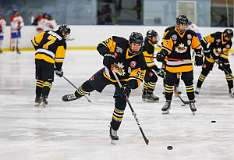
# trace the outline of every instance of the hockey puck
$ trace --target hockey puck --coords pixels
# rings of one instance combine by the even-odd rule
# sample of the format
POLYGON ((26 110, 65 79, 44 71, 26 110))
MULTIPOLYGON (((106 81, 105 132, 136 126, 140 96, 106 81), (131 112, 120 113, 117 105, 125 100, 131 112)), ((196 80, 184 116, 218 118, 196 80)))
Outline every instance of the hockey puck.
POLYGON ((212 120, 211 123, 216 123, 216 121, 214 120, 212 120))
POLYGON ((172 150, 174 148, 171 146, 167 146, 167 150, 172 150))

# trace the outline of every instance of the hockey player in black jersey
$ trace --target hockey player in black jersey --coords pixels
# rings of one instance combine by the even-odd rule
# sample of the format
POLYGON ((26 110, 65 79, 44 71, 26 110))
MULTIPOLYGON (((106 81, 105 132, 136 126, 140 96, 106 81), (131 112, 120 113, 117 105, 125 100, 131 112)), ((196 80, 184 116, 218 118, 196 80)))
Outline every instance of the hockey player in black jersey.
POLYGON ((101 92, 106 86, 111 84, 115 86, 115 91, 114 96, 115 102, 115 106, 110 125, 110 136, 112 140, 118 140, 117 131, 119 128, 123 118, 124 112, 126 105, 126 96, 129 96, 131 90, 136 89, 140 84, 144 77, 146 64, 141 50, 143 41, 143 37, 140 33, 134 32, 130 35, 129 40, 121 37, 113 36, 99 44, 97 48, 98 52, 104 57, 103 62, 104 68, 101 69, 96 73, 88 80, 84 82, 74 94, 70 94, 63 96, 63 101, 70 101, 75 100, 95 90, 101 92), (115 72, 124 88, 120 88, 112 72, 115 72))
POLYGON ((70 28, 66 25, 61 25, 58 29, 57 31, 46 31, 36 35, 32 40, 32 43, 36 51, 35 54, 36 79, 36 91, 35 106, 39 106, 42 102, 44 106, 48 104, 48 103, 47 99, 54 80, 54 70, 56 74, 57 75, 61 77, 63 76, 62 66, 65 55, 66 45, 66 38, 70 33, 70 28))
POLYGON ((198 80, 196 89, 195 93, 199 95, 201 87, 205 79, 213 67, 215 62, 218 64, 219 68, 220 69, 225 72, 226 80, 228 85, 229 93, 231 97, 234 97, 233 78, 232 71, 230 67, 230 64, 228 58, 230 48, 231 50, 232 43, 233 31, 230 29, 225 29, 224 32, 216 32, 204 37, 203 38, 201 42, 203 47, 205 58, 204 64, 203 64, 201 73, 198 80))
POLYGON ((189 104, 190 108, 193 113, 197 110, 195 106, 195 100, 193 84, 193 64, 191 58, 191 48, 196 52, 195 59, 195 64, 199 66, 203 64, 203 57, 201 53, 202 48, 199 40, 195 32, 191 30, 187 30, 188 20, 185 15, 181 15, 176 18, 176 26, 173 26, 166 29, 164 34, 161 51, 157 55, 157 60, 165 63, 165 69, 166 73, 164 81, 165 96, 166 100, 165 104, 162 108, 163 114, 168 114, 170 109, 174 86, 177 79, 178 74, 180 74, 181 78, 184 82, 186 87, 186 92, 190 103, 189 104))
POLYGON ((144 85, 142 97, 143 101, 150 102, 157 102, 159 99, 159 97, 158 97, 153 94, 158 77, 159 76, 164 78, 164 72, 163 70, 158 68, 154 61, 154 56, 155 44, 157 44, 159 40, 158 34, 156 31, 152 30, 148 30, 146 34, 146 36, 143 47, 143 52, 145 59, 147 67, 146 69, 146 73, 144 79, 144 85))

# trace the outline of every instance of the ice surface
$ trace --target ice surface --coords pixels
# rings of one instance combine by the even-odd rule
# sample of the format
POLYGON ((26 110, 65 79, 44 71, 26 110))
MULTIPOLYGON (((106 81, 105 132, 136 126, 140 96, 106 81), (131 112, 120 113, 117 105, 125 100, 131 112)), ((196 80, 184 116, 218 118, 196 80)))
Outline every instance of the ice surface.
MULTIPOLYGON (((67 103, 61 101, 61 97, 65 94, 74 92, 74 88, 67 83, 64 79, 56 77, 49 99, 49 106, 46 108, 37 108, 33 106, 34 104, 35 93, 34 56, 32 52, 26 52, 20 55, 12 53, 0 55, 0 160, 234 160, 234 100, 228 96, 227 84, 224 78, 224 74, 215 66, 213 70, 206 80, 200 94, 197 98, 197 106, 198 110, 195 116, 192 115, 188 106, 181 106, 181 101, 174 96, 170 115, 161 115, 161 108, 164 102, 164 98, 162 95, 162 78, 157 84, 155 92, 160 98, 160 103, 144 103, 141 99, 141 88, 135 90, 130 98, 132 105, 136 112, 141 125, 150 142, 149 146, 145 145, 135 121, 128 107, 126 110, 123 122, 118 133, 120 137, 120 142, 116 145, 111 145, 109 135, 109 125, 114 107, 113 90, 113 86, 109 86, 101 93, 93 92, 90 97, 92 103, 87 102, 85 98, 75 101, 67 103), (173 150, 166 150, 169 145, 173 146, 173 150), (212 120, 216 120, 216 123, 211 123, 212 120)), ((87 79, 100 68, 102 67, 102 57, 95 51, 70 51, 67 55, 63 69, 66 77, 78 86, 87 79)), ((195 82, 196 84, 201 68, 195 67, 195 82)), ((234 56, 230 56, 230 61, 234 70, 234 56)), ((182 97, 186 99, 184 91, 182 97)))

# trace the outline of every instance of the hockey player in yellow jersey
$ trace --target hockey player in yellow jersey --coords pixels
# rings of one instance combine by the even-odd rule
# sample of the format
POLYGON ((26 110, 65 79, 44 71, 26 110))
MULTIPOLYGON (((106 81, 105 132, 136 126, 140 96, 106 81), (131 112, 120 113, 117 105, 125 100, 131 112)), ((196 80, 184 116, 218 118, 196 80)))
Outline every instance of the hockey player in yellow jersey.
POLYGON ((64 76, 63 75, 62 67, 66 49, 66 39, 67 37, 70 33, 70 28, 66 25, 62 25, 55 31, 48 31, 42 32, 37 35, 32 39, 32 43, 36 51, 35 53, 36 81, 36 91, 35 106, 39 106, 42 102, 43 106, 44 106, 48 104, 47 98, 48 98, 49 93, 52 86, 52 82, 54 81, 54 72, 60 77, 64 76))
POLYGON ((95 90, 101 92, 108 85, 113 85, 115 88, 114 95, 115 103, 115 107, 112 115, 112 119, 110 125, 110 136, 112 141, 118 140, 117 131, 119 128, 122 121, 126 105, 126 96, 129 96, 131 90, 138 88, 143 80, 145 74, 145 70, 146 64, 141 50, 143 41, 143 37, 141 33, 136 32, 132 32, 128 40, 122 37, 113 36, 99 44, 97 48, 98 52, 103 56, 103 63, 104 67, 98 71, 88 80, 84 82, 74 94, 63 95, 63 101, 70 101, 75 100, 82 97, 87 94, 95 90), (115 72, 124 88, 120 88, 114 76, 113 72, 115 72))
POLYGON ((150 102, 157 102, 159 99, 159 97, 155 96, 153 92, 154 92, 155 86, 158 79, 158 76, 163 77, 164 77, 164 72, 162 69, 158 68, 155 62, 154 61, 154 56, 155 44, 157 44, 159 40, 159 38, 158 33, 154 30, 148 30, 146 34, 146 37, 142 49, 145 59, 147 67, 146 68, 146 73, 144 79, 143 92, 142 97, 143 101, 150 102))
POLYGON ((199 94, 202 85, 205 79, 213 67, 215 62, 219 65, 219 69, 221 69, 225 74, 226 80, 228 85, 229 93, 231 97, 234 97, 233 78, 232 72, 228 58, 229 52, 232 46, 232 42, 233 32, 231 29, 225 29, 224 32, 216 32, 206 36, 204 36, 201 42, 204 50, 205 59, 204 63, 202 67, 202 70, 197 83, 197 87, 195 93, 199 94))
POLYGON ((184 81, 186 88, 186 92, 190 103, 189 104, 191 110, 194 114, 196 111, 195 100, 193 82, 193 64, 191 58, 191 49, 194 49, 195 53, 196 53, 195 58, 195 64, 199 66, 203 64, 203 56, 201 52, 202 48, 199 40, 195 32, 187 29, 188 22, 188 18, 184 15, 179 15, 176 19, 176 25, 166 29, 164 34, 161 51, 157 55, 157 60, 165 63, 165 71, 166 73, 164 81, 164 89, 166 101, 162 109, 163 114, 168 114, 171 106, 171 102, 172 98, 174 85, 177 78, 178 74, 181 75, 181 79, 184 81))

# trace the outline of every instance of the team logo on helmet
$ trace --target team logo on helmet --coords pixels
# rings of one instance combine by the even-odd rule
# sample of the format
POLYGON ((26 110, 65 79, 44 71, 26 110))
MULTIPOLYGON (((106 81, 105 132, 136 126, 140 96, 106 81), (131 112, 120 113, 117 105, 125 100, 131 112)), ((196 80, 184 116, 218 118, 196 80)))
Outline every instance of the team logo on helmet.
POLYGON ((137 61, 131 61, 130 63, 130 67, 133 68, 135 68, 137 63, 135 62, 137 61))

